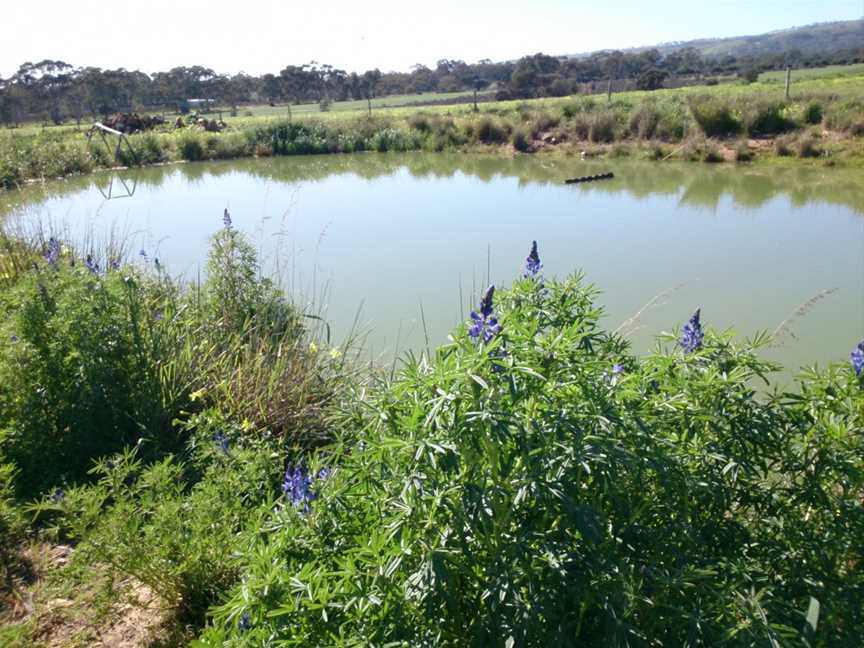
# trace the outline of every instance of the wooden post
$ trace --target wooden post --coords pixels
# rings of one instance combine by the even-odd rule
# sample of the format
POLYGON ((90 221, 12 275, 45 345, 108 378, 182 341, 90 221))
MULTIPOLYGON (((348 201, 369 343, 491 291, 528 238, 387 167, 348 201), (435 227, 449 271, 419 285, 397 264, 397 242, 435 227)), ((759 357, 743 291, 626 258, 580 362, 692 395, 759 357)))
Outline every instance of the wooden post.
POLYGON ((785 100, 789 100, 790 96, 791 76, 791 67, 787 66, 786 72, 785 83, 785 100))
POLYGON ((474 112, 478 112, 477 97, 477 90, 475 87, 473 96, 474 112))
POLYGON ((607 102, 611 103, 612 89, 612 80, 611 76, 609 77, 607 88, 607 102))

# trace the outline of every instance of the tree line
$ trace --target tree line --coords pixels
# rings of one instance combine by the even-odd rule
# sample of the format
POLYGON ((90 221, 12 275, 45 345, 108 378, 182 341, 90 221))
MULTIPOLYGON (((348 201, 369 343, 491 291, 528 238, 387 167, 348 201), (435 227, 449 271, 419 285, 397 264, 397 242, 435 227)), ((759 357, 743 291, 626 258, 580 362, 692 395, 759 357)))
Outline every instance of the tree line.
POLYGON ((77 67, 58 59, 24 63, 10 78, 0 78, 0 123, 10 127, 29 120, 60 123, 122 111, 183 109, 190 98, 210 99, 223 106, 236 106, 246 103, 305 103, 368 99, 387 95, 477 90, 496 91, 498 99, 569 95, 612 79, 634 80, 637 88, 653 90, 676 78, 702 82, 713 77, 735 75, 754 80, 759 72, 791 66, 802 67, 864 62, 864 45, 860 48, 806 54, 794 49, 774 54, 739 56, 704 56, 696 48, 685 48, 663 55, 657 48, 631 52, 605 51, 581 57, 560 57, 537 53, 515 61, 493 62, 487 58, 471 64, 458 60, 440 59, 434 68, 417 63, 407 72, 382 72, 376 68, 358 74, 314 61, 301 65, 288 65, 276 74, 250 75, 244 73, 225 75, 203 66, 176 67, 168 71, 148 74, 136 70, 77 67))

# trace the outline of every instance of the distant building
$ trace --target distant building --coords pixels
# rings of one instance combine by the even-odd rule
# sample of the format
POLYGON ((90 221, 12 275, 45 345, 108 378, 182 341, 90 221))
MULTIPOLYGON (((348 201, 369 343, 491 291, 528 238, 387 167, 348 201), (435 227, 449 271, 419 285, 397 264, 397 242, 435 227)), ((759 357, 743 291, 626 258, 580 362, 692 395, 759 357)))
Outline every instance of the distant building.
POLYGON ((181 113, 185 114, 192 111, 202 112, 206 112, 216 105, 216 100, 211 98, 191 98, 178 102, 178 109, 181 113))

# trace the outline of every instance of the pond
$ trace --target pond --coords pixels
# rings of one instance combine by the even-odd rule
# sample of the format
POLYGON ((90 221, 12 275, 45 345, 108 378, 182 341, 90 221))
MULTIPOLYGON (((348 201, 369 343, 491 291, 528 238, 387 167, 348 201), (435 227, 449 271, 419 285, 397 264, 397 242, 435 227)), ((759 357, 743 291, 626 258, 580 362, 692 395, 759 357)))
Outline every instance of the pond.
POLYGON ((124 237, 132 250, 143 249, 173 273, 194 280, 203 269, 209 237, 221 226, 223 209, 229 208, 235 227, 247 232, 260 252, 265 272, 278 277, 304 308, 327 318, 334 343, 359 334, 368 357, 386 363, 399 351, 441 344, 454 325, 465 320, 480 291, 491 281, 502 287, 519 275, 532 240, 536 238, 547 276, 563 276, 579 270, 600 289, 606 326, 614 330, 654 300, 625 330, 639 354, 652 350, 656 334, 682 324, 700 306, 705 324, 747 336, 784 326, 782 336, 764 355, 790 368, 848 358, 848 351, 864 336, 864 190, 857 170, 660 163, 536 156, 504 157, 456 154, 365 154, 276 158, 169 166, 75 178, 0 195, 0 213, 26 227, 49 226, 74 239, 124 237), (565 186, 564 178, 609 171, 616 175, 613 180, 565 186))

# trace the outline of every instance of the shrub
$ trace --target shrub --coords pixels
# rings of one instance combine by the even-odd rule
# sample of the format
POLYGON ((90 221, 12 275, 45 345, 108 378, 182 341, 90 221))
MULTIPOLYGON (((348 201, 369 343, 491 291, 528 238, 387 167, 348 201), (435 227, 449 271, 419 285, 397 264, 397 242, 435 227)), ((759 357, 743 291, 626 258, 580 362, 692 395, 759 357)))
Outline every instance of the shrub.
POLYGON ((171 289, 130 269, 103 275, 88 270, 80 260, 70 268, 67 257, 56 260, 56 270, 44 264, 27 274, 5 294, 0 307, 0 325, 6 341, 0 347, 0 454, 22 470, 17 485, 22 493, 31 495, 66 480, 84 479, 92 459, 138 442, 147 443, 150 450, 171 447, 170 422, 184 402, 183 395, 160 381, 161 368, 173 363, 176 339, 168 328, 174 307, 171 289))
POLYGON ((723 162, 725 159, 723 155, 717 146, 711 142, 707 142, 702 153, 702 161, 708 163, 716 163, 723 162))
POLYGON ((588 138, 592 143, 608 143, 615 140, 616 126, 615 115, 610 111, 595 112, 589 116, 588 123, 589 127, 588 138))
POLYGON ((136 138, 131 139, 136 154, 137 160, 130 160, 130 162, 136 161, 141 164, 154 164, 164 162, 166 158, 161 141, 156 135, 149 133, 136 138))
POLYGON ((734 151, 735 161, 738 162, 744 162, 751 161, 754 157, 753 153, 748 146, 746 142, 740 142, 736 144, 734 151))
POLYGON ((800 137, 797 142, 797 155, 801 158, 810 158, 819 157, 822 153, 822 152, 818 145, 818 139, 811 135, 807 134, 800 137))
POLYGON ((530 134, 524 128, 518 128, 513 133, 511 140, 514 149, 520 152, 529 152, 531 149, 531 139, 530 134))
POLYGON ((609 152, 610 157, 615 158, 628 157, 630 154, 630 148, 626 144, 618 143, 613 146, 609 152))
POLYGON ((690 101, 689 105, 692 116, 704 134, 708 137, 727 137, 739 133, 741 129, 741 123, 733 116, 731 108, 727 105, 711 99, 695 98, 690 101))
POLYGON ((774 147, 775 154, 782 157, 787 157, 793 154, 791 138, 785 137, 780 137, 775 140, 774 147))
POLYGON ((660 114, 653 106, 646 104, 642 104, 630 114, 628 129, 631 135, 640 139, 651 139, 654 135, 660 122, 660 114))
POLYGON ((201 141, 200 137, 193 133, 186 133, 180 138, 178 149, 181 158, 188 161, 199 161, 205 159, 205 149, 201 141))
POLYGON ((95 485, 67 490, 59 505, 60 517, 55 524, 78 545, 72 559, 81 569, 106 571, 114 580, 136 579, 159 595, 160 602, 172 611, 178 622, 203 627, 206 610, 233 586, 240 574, 237 547, 244 534, 255 535, 276 500, 283 462, 275 447, 251 442, 239 427, 225 422, 215 411, 193 418, 186 463, 170 457, 147 465, 132 450, 99 462, 94 470, 95 485))
POLYGON ((806 124, 811 124, 815 125, 821 123, 823 119, 823 108, 821 104, 811 100, 804 109, 803 119, 806 124))
POLYGON ((14 480, 18 471, 14 464, 8 463, 0 463, 0 601, 7 595, 6 591, 12 581, 12 574, 14 559, 13 551, 20 538, 24 528, 24 521, 21 511, 16 506, 14 480))
POLYGON ((423 133, 430 132, 432 128, 431 116, 423 113, 412 114, 408 119, 408 123, 409 127, 423 133))
POLYGON ((461 326, 431 360, 408 361, 394 381, 343 414, 344 439, 326 452, 333 471, 326 480, 315 480, 311 508, 277 507, 243 554, 242 580, 213 612, 213 624, 202 635, 203 645, 379 645, 632 645, 637 635, 647 643, 723 645, 754 645, 805 642, 803 617, 812 596, 822 603, 818 637, 827 645, 847 645, 864 631, 859 596, 864 577, 854 566, 860 557, 862 441, 854 432, 864 423, 862 385, 849 366, 806 377, 800 396, 762 398, 751 384, 773 368, 755 355, 767 337, 740 346, 709 331, 689 352, 664 346, 641 360, 628 355, 626 342, 599 329, 593 291, 574 281, 541 283, 527 278, 490 305, 501 327, 480 344, 461 326))
POLYGON ((221 133, 215 140, 212 149, 212 156, 217 159, 229 159, 243 157, 247 155, 249 150, 249 144, 245 134, 237 132, 221 133))
POLYGON ((742 79, 748 83, 753 83, 757 81, 759 77, 760 73, 758 69, 751 67, 744 70, 741 74, 742 79))
POLYGON ((752 136, 776 135, 791 130, 795 127, 793 122, 785 117, 784 113, 785 105, 781 103, 757 102, 751 101, 746 103, 742 111, 741 120, 744 132, 752 136))
POLYGON ((531 132, 533 136, 536 136, 543 132, 548 131, 558 126, 561 120, 556 116, 548 112, 541 112, 532 119, 531 132))
POLYGON ((504 127, 488 116, 484 116, 478 120, 474 128, 474 134, 477 140, 485 144, 492 144, 503 143, 507 141, 508 133, 504 127))

